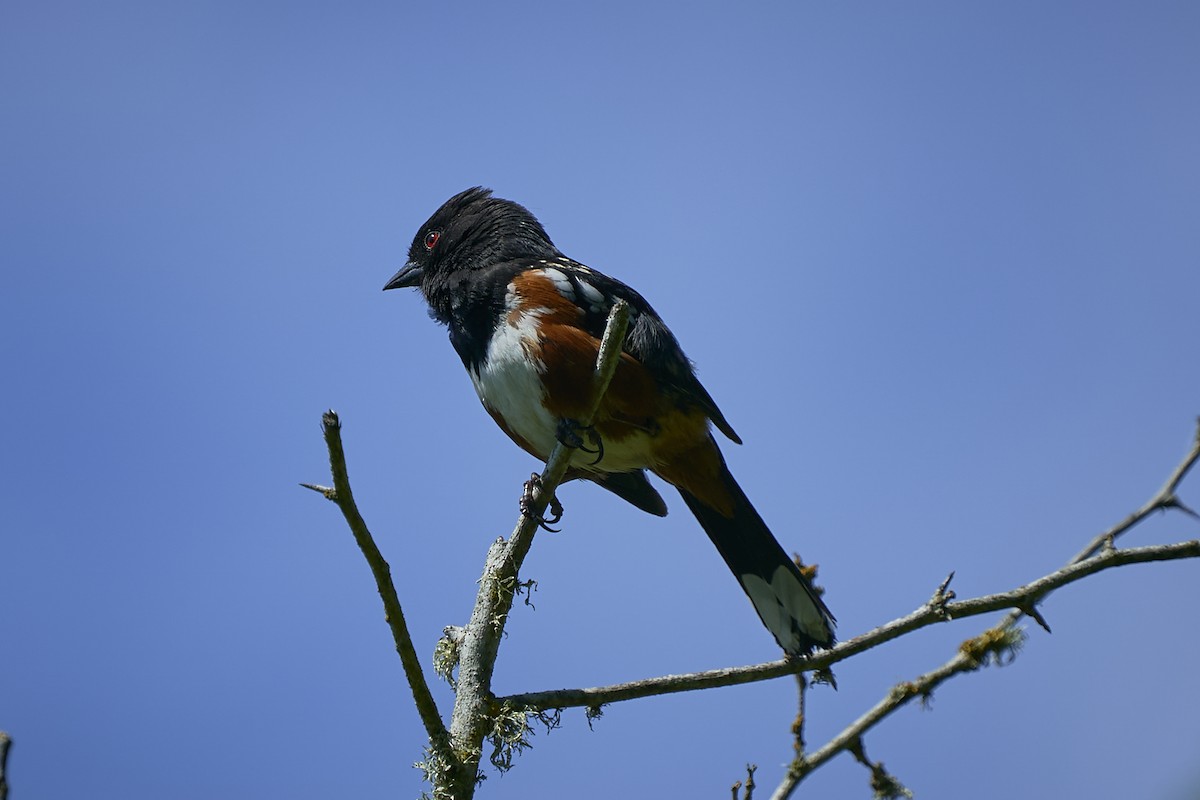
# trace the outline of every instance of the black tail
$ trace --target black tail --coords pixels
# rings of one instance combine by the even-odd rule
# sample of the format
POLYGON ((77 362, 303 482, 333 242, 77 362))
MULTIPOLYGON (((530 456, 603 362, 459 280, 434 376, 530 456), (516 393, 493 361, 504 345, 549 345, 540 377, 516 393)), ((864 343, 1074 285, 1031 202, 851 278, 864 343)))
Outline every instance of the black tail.
POLYGON ((681 496, 706 532, 750 599, 765 626, 788 655, 808 654, 815 647, 829 647, 834 641, 833 627, 835 619, 812 586, 778 542, 728 470, 722 465, 722 478, 735 501, 731 518, 708 506, 684 489, 679 489, 681 496))

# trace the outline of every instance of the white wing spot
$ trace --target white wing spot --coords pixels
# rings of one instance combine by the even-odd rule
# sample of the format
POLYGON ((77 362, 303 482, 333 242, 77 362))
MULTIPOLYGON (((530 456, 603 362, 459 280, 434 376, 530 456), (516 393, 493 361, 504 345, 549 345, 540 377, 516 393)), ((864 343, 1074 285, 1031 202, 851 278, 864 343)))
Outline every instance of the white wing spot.
POLYGON ((554 283, 556 290, 564 297, 573 302, 577 301, 574 288, 567 274, 560 270, 553 267, 547 267, 540 271, 554 283))
POLYGON ((589 283, 581 279, 577 279, 577 285, 585 301, 591 305, 590 310, 594 312, 602 311, 606 304, 606 298, 601 292, 589 283))

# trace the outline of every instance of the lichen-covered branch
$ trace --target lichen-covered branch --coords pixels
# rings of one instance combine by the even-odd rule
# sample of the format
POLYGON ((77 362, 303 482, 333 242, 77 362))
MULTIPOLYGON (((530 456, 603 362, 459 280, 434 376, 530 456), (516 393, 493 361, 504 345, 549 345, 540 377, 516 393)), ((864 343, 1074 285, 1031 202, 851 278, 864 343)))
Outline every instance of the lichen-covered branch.
MULTIPOLYGON (((543 514, 568 469, 572 448, 560 444, 556 446, 533 492, 531 501, 508 540, 498 539, 489 550, 475 608, 466 627, 454 630, 454 650, 458 657, 457 695, 450 727, 446 726, 429 689, 404 618, 388 564, 383 557, 357 507, 350 486, 337 414, 331 410, 323 416, 323 431, 329 453, 333 487, 302 483, 338 505, 371 569, 392 635, 430 743, 424 760, 419 764, 434 789, 434 797, 467 800, 474 794, 484 738, 502 727, 511 728, 514 715, 524 718, 521 710, 504 714, 491 693, 491 679, 507 616, 519 587, 518 574, 543 514)), ((592 406, 580 425, 590 426, 617 366, 629 322, 629 307, 619 300, 611 311, 599 352, 594 376, 592 406)), ((437 668, 448 674, 453 667, 443 657, 437 668)))
MULTIPOLYGON (((573 449, 560 443, 554 449, 540 478, 532 487, 533 497, 508 540, 496 540, 489 550, 471 618, 461 633, 458 646, 459 661, 455 703, 450 729, 456 752, 466 768, 477 771, 483 745, 503 704, 495 699, 492 692, 492 675, 504 629, 519 583, 519 571, 532 542, 542 516, 567 470, 573 449)), ((616 368, 628 326, 629 308, 622 300, 612 308, 601 344, 593 379, 593 402, 587 417, 578 421, 585 428, 590 426, 616 368)), ((456 800, 467 800, 469 794, 457 796, 456 800)))

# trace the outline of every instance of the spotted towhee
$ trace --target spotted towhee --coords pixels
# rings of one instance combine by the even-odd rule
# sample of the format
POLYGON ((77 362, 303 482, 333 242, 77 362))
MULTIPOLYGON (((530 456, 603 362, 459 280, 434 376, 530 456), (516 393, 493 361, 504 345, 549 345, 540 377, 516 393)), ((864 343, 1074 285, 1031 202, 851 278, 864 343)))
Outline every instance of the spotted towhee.
POLYGON ((622 283, 563 255, 531 212, 513 202, 493 197, 489 189, 471 188, 452 197, 419 229, 408 252, 408 261, 383 288, 419 287, 435 319, 448 326, 451 343, 466 367, 483 405, 510 438, 537 459, 546 459, 563 430, 562 420, 576 420, 586 414, 599 342, 611 306, 619 298, 630 304, 630 326, 616 373, 593 424, 597 447, 590 453, 576 450, 568 477, 591 480, 652 515, 666 515, 666 504, 644 474, 647 469, 676 487, 751 600, 762 621, 787 654, 802 654, 833 643, 833 617, 810 583, 784 551, 730 473, 710 429, 712 425, 735 443, 742 443, 698 379, 673 334, 641 295, 622 283))

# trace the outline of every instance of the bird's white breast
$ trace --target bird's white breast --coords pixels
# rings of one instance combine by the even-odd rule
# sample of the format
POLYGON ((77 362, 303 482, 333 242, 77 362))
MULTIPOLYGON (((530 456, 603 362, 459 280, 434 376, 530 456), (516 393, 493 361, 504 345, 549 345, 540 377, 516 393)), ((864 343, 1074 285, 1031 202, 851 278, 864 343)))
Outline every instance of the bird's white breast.
MULTIPOLYGON (((478 396, 488 409, 503 420, 509 431, 529 445, 541 459, 547 458, 557 442, 558 419, 544 408, 545 388, 542 378, 547 367, 540 357, 541 351, 537 321, 550 312, 546 309, 522 307, 514 286, 509 284, 504 307, 489 341, 483 363, 468 370, 478 396)), ((643 432, 634 432, 618 441, 605 441, 602 461, 594 464, 595 454, 580 450, 573 454, 571 462, 573 466, 605 472, 621 472, 653 466, 651 436, 643 432)), ((552 280, 561 271, 548 269, 546 273, 552 280)), ((584 291, 595 291, 589 284, 584 291)))
POLYGON ((545 390, 541 377, 546 367, 539 358, 537 319, 544 313, 539 309, 521 311, 511 285, 506 298, 506 308, 490 338, 483 363, 468 370, 476 391, 484 405, 503 419, 510 430, 536 449, 541 457, 546 458, 554 445, 557 420, 545 409, 543 401, 545 390))

